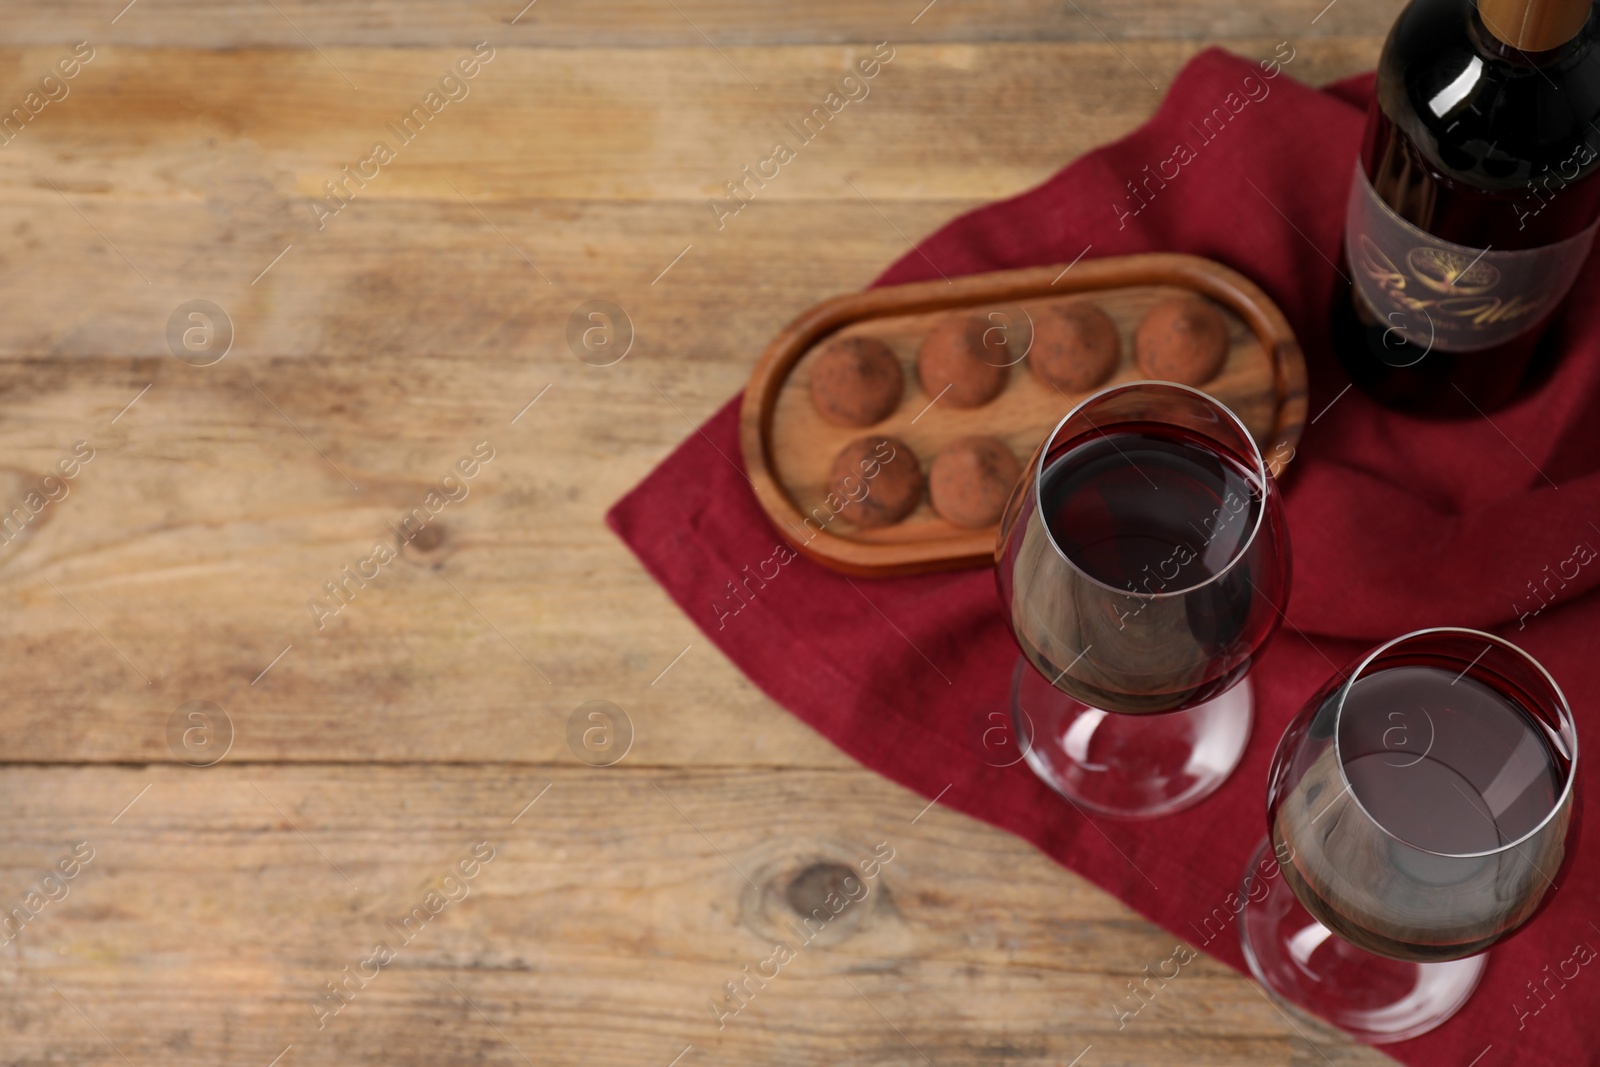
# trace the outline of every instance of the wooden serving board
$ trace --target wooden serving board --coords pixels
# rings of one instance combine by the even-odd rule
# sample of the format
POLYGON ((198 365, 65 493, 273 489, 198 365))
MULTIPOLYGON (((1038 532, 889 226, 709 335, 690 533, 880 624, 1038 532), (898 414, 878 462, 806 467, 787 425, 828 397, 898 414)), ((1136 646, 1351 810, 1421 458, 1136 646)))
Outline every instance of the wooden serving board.
POLYGON ((1222 370, 1201 388, 1231 408, 1252 432, 1275 476, 1292 457, 1306 414, 1306 373, 1302 353, 1284 315, 1254 283, 1220 263, 1189 255, 1159 253, 1081 261, 1067 270, 1057 265, 875 289, 826 300, 804 312, 770 342, 745 389, 741 415, 741 442, 747 469, 762 506, 784 537, 800 552, 838 571, 861 576, 904 575, 992 563, 997 527, 968 530, 939 517, 925 498, 903 522, 873 529, 853 528, 841 515, 821 528, 801 524, 825 499, 833 456, 847 443, 866 434, 894 436, 909 444, 925 470, 942 447, 961 435, 984 434, 1001 438, 1024 464, 1055 426, 1086 393, 1065 393, 1039 380, 1024 360, 1013 366, 1005 390, 989 404, 965 410, 938 403, 920 387, 916 367, 918 347, 927 331, 950 311, 994 306, 1035 315, 1043 307, 1090 297, 1116 321, 1122 341, 1122 365, 1094 390, 1145 377, 1134 363, 1133 332, 1149 308, 1186 290, 1206 296, 1221 308, 1229 326, 1230 350, 1222 370), (827 339, 857 334, 887 342, 902 362, 906 385, 899 405, 884 421, 865 428, 839 427, 823 419, 810 400, 808 352, 827 339))

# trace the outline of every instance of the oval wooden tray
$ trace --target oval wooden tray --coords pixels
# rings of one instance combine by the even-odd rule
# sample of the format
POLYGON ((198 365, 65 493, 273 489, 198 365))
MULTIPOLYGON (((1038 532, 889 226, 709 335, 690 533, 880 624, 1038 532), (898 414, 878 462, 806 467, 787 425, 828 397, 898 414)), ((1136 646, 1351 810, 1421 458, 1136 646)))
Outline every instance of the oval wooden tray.
POLYGON ((1202 388, 1232 409, 1250 429, 1276 476, 1293 455, 1306 414, 1306 372, 1301 350, 1282 312, 1253 282, 1221 264, 1193 255, 1159 253, 1081 261, 1064 272, 1062 266, 1021 269, 875 289, 837 297, 810 307, 774 338, 759 360, 743 397, 740 444, 759 502, 787 541, 803 554, 835 570, 858 576, 901 575, 992 564, 997 528, 967 530, 937 516, 925 499, 907 519, 890 527, 858 530, 840 518, 803 524, 808 515, 830 516, 824 500, 829 466, 843 444, 869 433, 896 436, 910 444, 925 468, 945 442, 966 434, 991 434, 1004 440, 1024 463, 1064 415, 1087 394, 1066 394, 1041 382, 1023 361, 1014 366, 1005 391, 987 406, 962 410, 938 404, 919 387, 915 358, 923 334, 949 310, 1011 304, 1026 310, 1091 294, 1117 323, 1123 340, 1122 364, 1099 388, 1144 377, 1133 362, 1132 333, 1148 307, 1182 289, 1202 294, 1220 306, 1229 322, 1231 348, 1224 369, 1202 388), (907 386, 898 408, 882 422, 863 430, 824 422, 811 403, 804 356, 828 337, 860 334, 886 341, 902 360, 907 386))

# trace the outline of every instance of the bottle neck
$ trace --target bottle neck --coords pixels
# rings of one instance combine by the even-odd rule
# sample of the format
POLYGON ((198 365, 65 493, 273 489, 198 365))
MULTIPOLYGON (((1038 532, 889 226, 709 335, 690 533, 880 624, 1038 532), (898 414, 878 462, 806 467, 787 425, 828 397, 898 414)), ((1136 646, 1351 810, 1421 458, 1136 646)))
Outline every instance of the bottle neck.
POLYGON ((1477 0, 1478 14, 1485 28, 1501 44, 1526 54, 1546 53, 1562 47, 1579 34, 1587 23, 1593 0, 1477 0))

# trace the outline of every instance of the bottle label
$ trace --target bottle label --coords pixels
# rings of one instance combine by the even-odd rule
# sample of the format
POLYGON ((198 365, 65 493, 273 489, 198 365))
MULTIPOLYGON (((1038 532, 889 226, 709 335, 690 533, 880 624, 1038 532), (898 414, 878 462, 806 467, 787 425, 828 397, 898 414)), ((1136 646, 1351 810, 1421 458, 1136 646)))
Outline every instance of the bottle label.
POLYGON ((1358 162, 1348 205, 1345 242, 1353 283, 1370 308, 1389 323, 1391 333, 1426 350, 1466 352, 1500 345, 1540 322, 1566 295, 1588 256, 1595 237, 1597 223, 1569 239, 1537 248, 1512 251, 1473 248, 1439 239, 1402 218, 1380 198, 1358 162))

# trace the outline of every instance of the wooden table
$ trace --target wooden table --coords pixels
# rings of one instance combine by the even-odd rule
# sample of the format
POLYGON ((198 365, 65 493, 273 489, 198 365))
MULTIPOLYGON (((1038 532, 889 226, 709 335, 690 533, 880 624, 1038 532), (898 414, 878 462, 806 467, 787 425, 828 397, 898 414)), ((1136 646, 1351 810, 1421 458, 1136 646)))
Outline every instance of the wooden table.
POLYGON ((723 659, 602 525, 602 512, 741 385, 764 341, 804 305, 866 283, 914 240, 965 208, 1019 191, 1148 117, 1181 64, 1211 41, 1254 57, 1292 40, 1295 77, 1319 83, 1372 65, 1397 0, 1118 0, 765 3, 675 0, 351 0, 335 6, 287 0, 68 0, 6 9, 2 107, 25 109, 0 151, 5 270, 0 278, 0 505, 14 516, 0 555, 1 782, 0 903, 23 929, 0 949, 0 1063, 98 1065, 523 1064, 1299 1064, 1384 1062, 1332 1034, 1297 1030, 1249 984, 1213 960, 1194 965, 1121 1031, 1111 1004, 1174 940, 1023 844, 869 774, 763 697, 723 659), (871 894, 720 1026, 709 1003, 769 955, 773 932, 882 840, 895 851, 871 894), (815 142, 722 228, 706 204, 883 40, 895 58, 815 142), (586 766, 567 742, 575 708, 609 700, 631 721, 631 750, 612 767, 586 766), (624 307, 636 334, 626 360, 575 357, 568 318, 591 298, 624 307), (433 492, 440 511, 394 559, 395 527, 433 492), (405 142, 391 129, 433 92, 444 97, 405 142), (441 83, 485 39, 494 58, 441 83), (75 76, 38 85, 64 59, 75 76))

